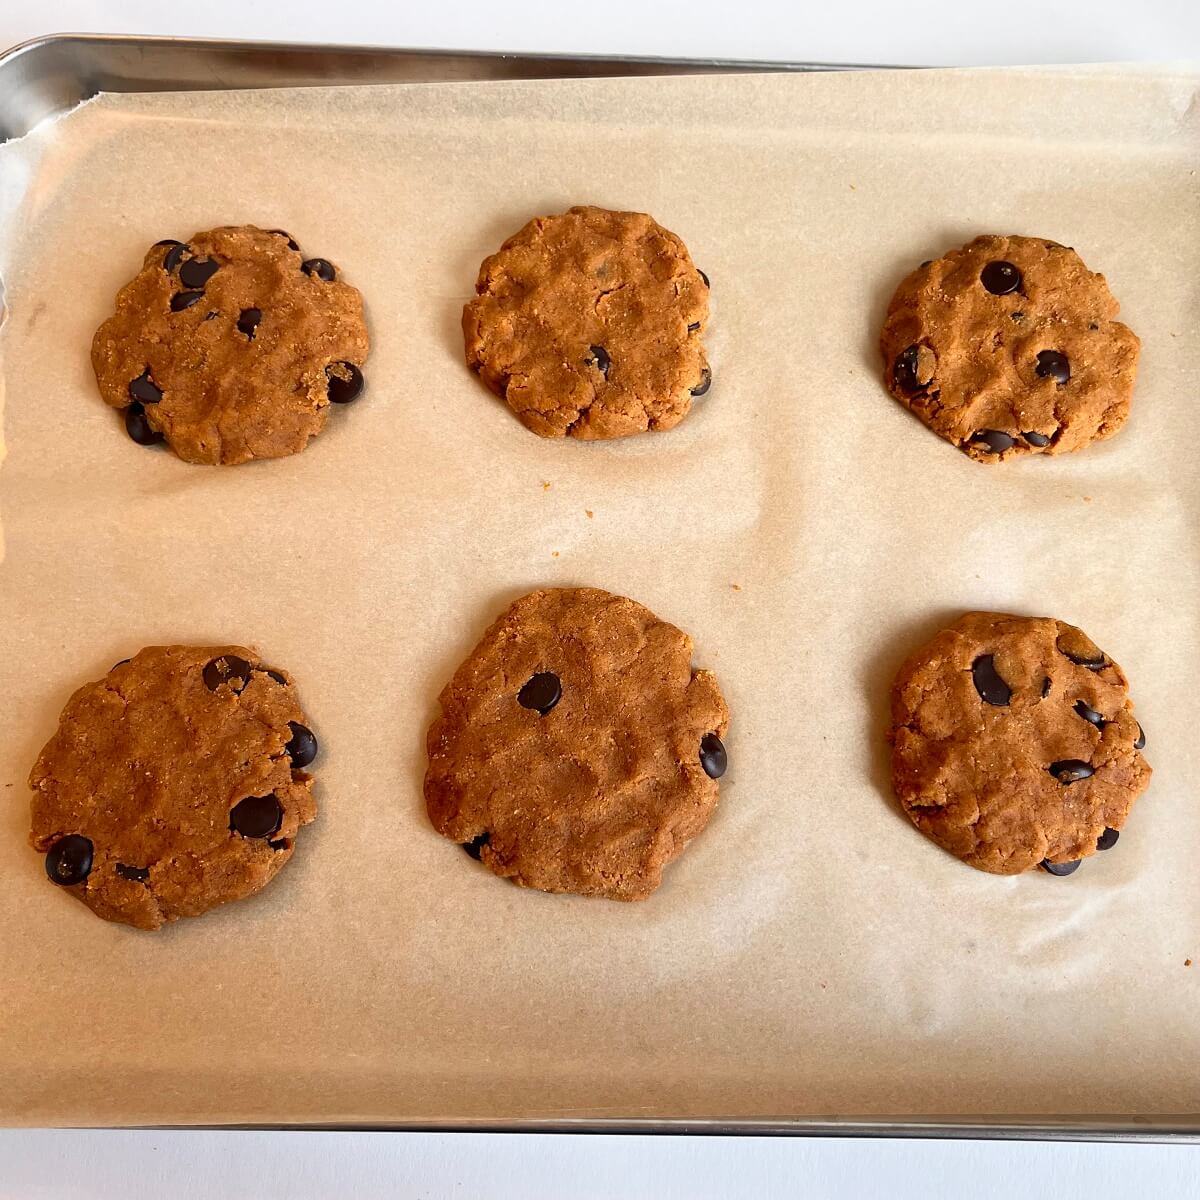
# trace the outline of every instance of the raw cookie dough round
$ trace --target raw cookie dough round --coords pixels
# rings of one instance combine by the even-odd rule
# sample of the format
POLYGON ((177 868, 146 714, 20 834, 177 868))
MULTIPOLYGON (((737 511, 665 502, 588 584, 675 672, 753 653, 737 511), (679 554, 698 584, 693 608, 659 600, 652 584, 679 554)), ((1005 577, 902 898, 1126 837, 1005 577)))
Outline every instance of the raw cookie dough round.
POLYGON ((1114 319, 1120 308, 1101 274, 1090 272, 1073 249, 1039 238, 987 235, 918 268, 901 283, 891 303, 881 336, 885 383, 891 394, 935 432, 978 461, 997 461, 1028 453, 1061 454, 1113 436, 1128 416, 1141 342, 1129 328, 1114 319))
POLYGON ((164 240, 148 250, 141 272, 118 293, 115 313, 103 323, 93 339, 92 362, 103 399, 124 412, 127 431, 140 445, 165 440, 180 458, 198 464, 235 464, 296 454, 325 426, 330 403, 347 403, 361 392, 368 342, 360 292, 336 278, 336 269, 325 259, 306 259, 288 233, 245 227, 223 227, 194 235, 187 244, 164 240))
POLYGON ((206 647, 150 647, 112 668, 104 679, 80 687, 64 707, 58 730, 43 749, 30 777, 33 848, 46 855, 46 873, 104 919, 148 929, 251 895, 265 886, 292 856, 298 829, 316 817, 311 776, 302 770, 316 755, 316 744, 287 674, 261 664, 255 652, 238 646, 206 647))
POLYGON ((542 436, 605 439, 673 427, 687 415, 693 399, 706 393, 712 380, 701 340, 708 315, 708 279, 694 266, 684 243, 645 214, 582 206, 561 215, 534 218, 482 264, 476 286, 477 296, 464 307, 463 324, 467 364, 506 402, 527 428, 542 436))
POLYGON ((1127 695, 1127 681, 1120 668, 1075 627, 1053 619, 976 612, 967 614, 910 656, 897 675, 892 692, 892 774, 894 790, 904 810, 923 833, 973 867, 996 874, 1015 874, 1041 864, 1055 874, 1067 874, 1081 859, 1113 844, 1137 797, 1147 787, 1152 771, 1140 753, 1145 740, 1127 695))
POLYGON ((705 826, 718 799, 729 714, 713 674, 691 667, 692 642, 685 634, 633 601, 594 588, 536 590, 517 601, 495 622, 440 695, 442 712, 429 731, 425 799, 433 826, 496 872, 526 887, 627 900, 645 899, 659 886, 663 870, 705 826))

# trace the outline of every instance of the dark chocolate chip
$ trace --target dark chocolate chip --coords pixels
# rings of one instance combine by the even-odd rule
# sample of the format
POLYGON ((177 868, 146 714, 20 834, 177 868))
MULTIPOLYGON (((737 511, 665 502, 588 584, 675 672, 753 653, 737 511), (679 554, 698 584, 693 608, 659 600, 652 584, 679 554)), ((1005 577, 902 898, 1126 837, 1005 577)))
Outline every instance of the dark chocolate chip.
POLYGON ((611 363, 609 355, 602 346, 591 346, 589 352, 591 356, 584 361, 596 367, 607 380, 611 363))
POLYGON ((710 281, 708 276, 704 271, 697 268, 698 273, 706 287, 710 287, 710 281))
POLYGON ((318 754, 318 745, 316 737, 309 728, 297 722, 289 722, 289 726, 292 736, 286 747, 293 768, 303 768, 310 764, 318 754))
POLYGON ((724 775, 728 764, 727 752, 720 738, 714 733, 709 733, 702 738, 699 750, 699 760, 704 771, 711 779, 719 779, 724 775))
POLYGON ((1087 762, 1075 759, 1054 761, 1047 769, 1060 783, 1067 784, 1086 779, 1094 775, 1094 768, 1087 762))
POLYGON ((988 454, 999 454, 1012 448, 1015 444, 1015 437, 1000 430, 979 430, 971 436, 970 442, 982 446, 988 454))
POLYGON ((220 265, 216 260, 209 258, 200 259, 194 258, 184 262, 179 271, 179 279, 186 288, 197 289, 203 288, 208 281, 219 269, 220 265))
POLYGON ((1074 860, 1069 862, 1059 863, 1052 863, 1048 860, 1044 860, 1039 864, 1041 868, 1052 875, 1060 877, 1066 876, 1075 872, 1081 864, 1081 860, 1074 860))
POLYGON ((1051 440, 1050 436, 1034 431, 1024 431, 1021 435, 1027 443, 1035 447, 1040 448, 1044 447, 1050 444, 1051 440))
POLYGON ((355 364, 348 362, 336 362, 326 368, 328 397, 331 402, 339 404, 349 403, 356 399, 363 390, 364 380, 362 372, 355 364))
POLYGON ((481 860, 481 852, 483 847, 489 844, 490 832, 484 832, 468 843, 461 843, 462 847, 469 856, 478 861, 481 860))
POLYGON ((220 314, 218 310, 214 310, 207 312, 204 319, 206 322, 217 319, 220 314))
POLYGON ((269 677, 281 685, 286 686, 288 682, 285 676, 281 673, 272 669, 263 668, 269 677))
POLYGON ((1094 655, 1084 651, 1074 651, 1063 645, 1063 636, 1061 633, 1056 640, 1056 648, 1072 662, 1092 671, 1100 671, 1109 665, 1107 658, 1103 653, 1093 646, 1094 655))
POLYGON ((110 671, 115 670, 120 667, 129 663, 132 659, 126 658, 114 664, 110 671))
POLYGON ((131 881, 144 882, 149 878, 150 873, 149 868, 131 866, 117 862, 115 869, 117 874, 121 877, 131 881))
POLYGON ((166 245, 170 247, 164 257, 163 262, 163 268, 168 272, 173 271, 178 265, 187 249, 186 244, 178 241, 167 240, 156 245, 166 245))
POLYGON ((919 269, 923 269, 928 267, 932 264, 933 260, 924 260, 920 265, 919 269))
POLYGON ((700 397, 706 394, 711 387, 712 377, 711 369, 706 364, 702 369, 701 379, 697 386, 691 390, 691 397, 700 397))
POLYGON ((290 839, 285 838, 274 840, 268 839, 267 845, 273 850, 280 851, 289 849, 291 845, 290 839))
POLYGON ((330 262, 322 258, 313 258, 303 262, 300 269, 310 276, 314 276, 324 281, 333 281, 336 277, 336 270, 330 262))
POLYGON ((254 338, 256 329, 262 317, 262 313, 260 309, 252 307, 241 311, 237 323, 237 330, 251 339, 254 338))
POLYGON ((255 839, 267 838, 278 831, 282 823, 283 809, 274 793, 265 796, 249 797, 242 800, 230 811, 230 829, 246 838, 255 839))
POLYGON ((893 366, 893 377, 896 385, 906 392, 918 392, 932 381, 936 360, 931 349, 920 344, 911 344, 897 356, 893 366))
POLYGON ((1016 323, 1020 323, 1024 318, 1024 312, 1018 310, 1010 313, 1010 320, 1016 323))
POLYGON ((289 249, 295 251, 299 251, 299 246, 292 236, 282 229, 273 229, 268 232, 282 237, 286 239, 289 249))
POLYGON ((974 661, 972 667, 973 683, 980 697, 990 705, 1000 707, 1008 706, 1011 700, 1012 690, 998 673, 994 664, 994 655, 979 655, 974 661))
POLYGON ((1104 831, 1097 840, 1096 847, 1097 851, 1105 851, 1112 848, 1117 842, 1119 838, 1119 831, 1111 827, 1106 827, 1104 831))
POLYGON ((170 307, 173 312, 178 312, 191 307, 204 298, 204 293, 200 291, 182 291, 173 296, 170 302, 170 307))
POLYGON ((523 685, 518 694, 518 701, 521 706, 538 712, 544 716, 550 712, 561 699, 561 684, 558 676, 551 672, 539 672, 534 675, 523 685))
POLYGON ((236 655, 225 655, 212 660, 204 667, 203 674, 204 683, 209 690, 214 692, 224 685, 230 686, 236 693, 240 693, 250 681, 252 669, 251 664, 236 655))
POLYGON ((1043 350, 1038 353, 1035 372, 1039 377, 1052 379, 1060 386, 1068 382, 1071 374, 1069 361, 1066 355, 1056 350, 1043 350))
POLYGON ((1018 290, 1022 283, 1021 271, 1009 261, 995 260, 986 264, 981 272, 980 279, 987 291, 998 296, 1006 295, 1018 290))
POLYGON ((1146 738, 1143 730, 1139 722, 1138 727, 1138 734, 1137 738, 1133 744, 1133 748, 1139 750, 1143 749, 1146 744, 1146 738))
POLYGON ((128 435, 138 444, 144 446, 156 445, 164 440, 164 435, 152 427, 149 422, 142 405, 134 402, 125 411, 125 424, 128 435))
POLYGON ((62 886, 72 886, 83 882, 90 873, 93 863, 93 842, 82 835, 72 834, 61 838, 54 843, 46 854, 45 863, 46 873, 51 881, 62 886))
POLYGON ((1089 706, 1085 701, 1081 699, 1074 705, 1074 709, 1079 716, 1099 729, 1102 729, 1107 722, 1103 715, 1089 706))
POLYGON ((131 400, 144 404, 151 403, 158 403, 162 398, 163 393, 152 380, 149 367, 147 367, 142 374, 130 382, 127 389, 131 400))
POLYGON ((1088 325, 1089 330, 1093 331, 1097 331, 1099 328, 1099 323, 1093 322, 1088 325))
POLYGON ((1047 676, 1043 678, 1041 692, 1041 697, 1046 698, 1050 693, 1052 686, 1052 682, 1051 677, 1047 676))
POLYGON ((694 332, 699 330, 700 326, 699 322, 688 323, 687 330, 689 333, 694 332))

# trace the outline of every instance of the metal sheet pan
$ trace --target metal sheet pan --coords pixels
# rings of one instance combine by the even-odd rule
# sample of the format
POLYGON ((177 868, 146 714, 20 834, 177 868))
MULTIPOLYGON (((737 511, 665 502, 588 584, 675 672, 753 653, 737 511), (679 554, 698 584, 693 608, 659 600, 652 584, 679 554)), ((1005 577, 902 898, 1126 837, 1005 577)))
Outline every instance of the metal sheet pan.
MULTIPOLYGON (((555 78, 763 71, 816 71, 854 69, 848 65, 616 57, 602 58, 152 38, 63 35, 25 43, 0 56, 0 142, 21 136, 41 122, 100 92, 248 89, 373 83, 555 78)), ((623 1119, 506 1122, 471 1120, 448 1125, 435 1121, 372 1128, 593 1132, 723 1133, 777 1135, 946 1137, 1128 1141, 1200 1141, 1200 1118, 1195 1116, 1027 1118, 929 1117, 841 1118, 833 1114, 821 1119, 678 1121, 623 1119)))

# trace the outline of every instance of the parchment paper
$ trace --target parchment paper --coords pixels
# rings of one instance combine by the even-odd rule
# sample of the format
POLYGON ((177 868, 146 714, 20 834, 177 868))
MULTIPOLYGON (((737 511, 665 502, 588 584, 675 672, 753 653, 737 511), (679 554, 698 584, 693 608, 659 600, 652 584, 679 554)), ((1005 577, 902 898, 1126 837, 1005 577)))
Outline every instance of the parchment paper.
POLYGON ((4 151, 1 261, 9 309, 2 340, 8 455, 0 480, 7 557, 0 571, 0 1114, 10 1123, 410 1121, 465 1118, 1200 1113, 1200 945, 1196 723, 1200 207, 1197 73, 1074 70, 516 83, 101 98, 4 151), (719 813, 647 904, 628 905, 526 892, 500 882, 432 831, 422 810, 423 740, 440 688, 500 608, 527 588, 587 583, 631 595, 694 635, 697 663, 716 669, 733 715, 719 813), (319 818, 280 877, 261 896, 151 935, 103 923, 50 886, 27 843, 27 772, 71 690, 147 643, 246 641, 293 672, 319 738, 319 818), (894 808, 887 781, 886 693, 901 658, 951 616, 974 607, 1056 615, 1080 625, 1127 670, 1156 776, 1116 848, 1067 879, 993 877, 968 869, 922 838, 894 808), (199 468, 132 444, 97 396, 87 358, 92 334, 153 240, 240 221, 289 229, 308 253, 330 257, 366 297, 373 341, 367 392, 300 456, 241 468, 199 468), (677 431, 611 443, 544 442, 526 431, 463 367, 459 316, 481 259, 529 217, 583 202, 645 210, 682 236, 712 281, 712 391, 677 431), (1144 348, 1133 416, 1118 438, 1079 455, 981 467, 929 434, 882 391, 875 339, 887 300, 903 272, 982 231, 1026 232, 1067 242, 1107 276, 1144 348))

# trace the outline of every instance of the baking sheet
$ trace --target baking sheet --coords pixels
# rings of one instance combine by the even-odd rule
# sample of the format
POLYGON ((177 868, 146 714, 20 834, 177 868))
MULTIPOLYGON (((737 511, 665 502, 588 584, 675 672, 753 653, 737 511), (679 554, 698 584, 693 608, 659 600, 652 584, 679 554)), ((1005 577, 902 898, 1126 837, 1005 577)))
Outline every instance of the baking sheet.
POLYGON ((101 97, 0 152, 0 257, 9 313, 0 334, 8 457, 0 473, 5 559, 0 569, 0 1117, 10 1123, 377 1122, 551 1119, 1200 1113, 1200 943, 1192 679, 1199 625, 1194 403, 1200 375, 1200 124, 1196 70, 1176 68, 643 79, 101 97), (522 892, 497 880, 430 829, 421 803, 424 735, 442 685, 500 608, 532 586, 590 584, 631 595, 694 635, 697 663, 716 670, 733 715, 718 815, 645 905, 522 892), (249 642, 294 673, 323 749, 317 768, 320 813, 285 872, 260 896, 152 936, 105 924, 48 885, 27 837, 27 772, 71 690, 146 643, 249 642), (941 853, 896 812, 887 787, 886 690, 901 658, 944 621, 969 607, 1052 614, 1079 624, 1127 670, 1156 775, 1117 849, 1067 879, 983 876, 941 853), (87 356, 92 333, 153 240, 246 220, 291 231, 308 253, 330 257, 365 296, 373 340, 368 391, 297 458, 230 469, 197 468, 133 445, 96 395, 87 356), (530 216, 582 202, 646 210, 681 235, 713 284, 712 391, 678 430, 616 443, 550 443, 528 433, 462 366, 459 315, 481 259, 530 216), (906 269, 982 231, 1031 233, 1067 242, 1107 276, 1144 348, 1132 420, 1115 440, 1080 455, 981 467, 929 434, 882 392, 875 340, 888 297, 906 269))

